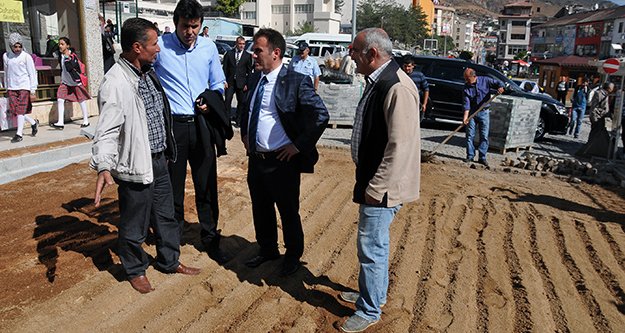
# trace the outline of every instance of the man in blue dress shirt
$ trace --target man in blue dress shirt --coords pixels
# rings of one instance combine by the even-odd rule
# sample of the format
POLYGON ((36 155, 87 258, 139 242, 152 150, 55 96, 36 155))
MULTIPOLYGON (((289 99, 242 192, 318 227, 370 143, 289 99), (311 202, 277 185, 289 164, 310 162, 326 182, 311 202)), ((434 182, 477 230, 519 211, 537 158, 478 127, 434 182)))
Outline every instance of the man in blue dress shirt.
POLYGON ((467 157, 465 161, 469 162, 473 161, 475 154, 474 139, 477 126, 479 126, 480 134, 480 142, 478 148, 479 154, 478 163, 488 166, 486 155, 489 143, 488 139, 489 131, 489 104, 484 105, 490 98, 491 89, 497 90, 500 95, 504 91, 502 83, 500 81, 487 77, 482 76, 478 77, 473 68, 467 68, 464 73, 465 84, 463 94, 463 102, 464 107, 463 122, 467 127, 466 130, 467 157), (469 114, 473 114, 483 106, 482 111, 469 120, 469 114))
POLYGON ((309 56, 310 52, 309 45, 305 42, 300 43, 298 48, 299 54, 293 57, 289 67, 296 72, 304 74, 309 76, 313 82, 315 91, 318 91, 319 79, 321 72, 320 68, 318 64, 317 60, 309 56))
POLYGON ((201 227, 201 240, 210 257, 221 265, 233 258, 219 248, 219 233, 217 229, 218 216, 217 179, 215 143, 212 134, 200 112, 205 113, 216 112, 212 109, 208 109, 206 105, 217 101, 207 101, 196 103, 196 99, 207 89, 213 91, 219 97, 223 96, 225 76, 220 63, 216 46, 210 38, 197 38, 203 19, 202 5, 195 0, 181 0, 176 6, 173 19, 176 27, 175 33, 161 35, 158 42, 161 51, 158 56, 154 67, 169 100, 173 117, 173 130, 178 152, 177 160, 168 164, 174 196, 175 216, 180 225, 181 233, 184 225, 184 198, 187 167, 187 160, 191 167, 198 217, 201 227))

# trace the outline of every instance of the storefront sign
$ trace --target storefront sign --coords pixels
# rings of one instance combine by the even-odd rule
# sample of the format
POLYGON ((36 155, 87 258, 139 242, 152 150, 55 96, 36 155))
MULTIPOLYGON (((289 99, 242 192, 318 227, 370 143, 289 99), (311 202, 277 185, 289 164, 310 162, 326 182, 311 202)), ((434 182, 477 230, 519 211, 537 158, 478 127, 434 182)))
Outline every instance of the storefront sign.
POLYGON ((0 3, 0 22, 5 22, 24 23, 23 8, 22 1, 2 0, 0 3))

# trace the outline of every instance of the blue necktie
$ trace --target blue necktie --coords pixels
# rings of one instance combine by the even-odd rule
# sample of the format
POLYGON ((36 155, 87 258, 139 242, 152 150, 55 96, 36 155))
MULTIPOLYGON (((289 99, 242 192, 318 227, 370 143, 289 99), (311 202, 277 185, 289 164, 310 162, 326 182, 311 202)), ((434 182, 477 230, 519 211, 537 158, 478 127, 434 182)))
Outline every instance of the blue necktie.
POLYGON ((248 130, 248 148, 251 153, 256 153, 256 145, 257 129, 259 117, 260 109, 264 93, 264 89, 265 85, 268 81, 265 75, 260 81, 255 98, 250 119, 248 130))

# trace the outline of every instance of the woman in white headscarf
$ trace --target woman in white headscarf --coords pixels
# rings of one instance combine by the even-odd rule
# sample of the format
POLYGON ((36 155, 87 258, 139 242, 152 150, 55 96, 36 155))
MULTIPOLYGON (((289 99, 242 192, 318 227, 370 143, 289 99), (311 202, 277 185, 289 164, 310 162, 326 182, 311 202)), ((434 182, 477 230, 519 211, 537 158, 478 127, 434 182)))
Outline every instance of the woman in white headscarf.
POLYGON ((5 71, 4 83, 7 91, 9 111, 17 116, 17 132, 10 142, 15 143, 23 141, 23 129, 25 121, 30 122, 32 131, 30 135, 34 136, 37 134, 39 121, 34 119, 27 115, 32 112, 32 101, 36 99, 36 91, 38 83, 37 78, 37 73, 31 55, 24 51, 21 36, 17 33, 11 33, 9 36, 9 43, 11 50, 6 52, 3 56, 4 67, 5 71))

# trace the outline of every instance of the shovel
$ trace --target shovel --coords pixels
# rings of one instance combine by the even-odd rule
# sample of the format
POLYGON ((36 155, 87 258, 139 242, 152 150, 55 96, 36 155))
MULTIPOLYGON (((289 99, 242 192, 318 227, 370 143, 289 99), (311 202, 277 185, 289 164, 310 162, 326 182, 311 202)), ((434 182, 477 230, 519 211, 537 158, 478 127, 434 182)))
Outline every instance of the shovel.
MULTIPOLYGON (((464 123, 461 123, 458 127, 431 151, 423 151, 421 154, 421 162, 428 162, 434 159, 436 154, 440 147, 447 143, 454 135, 456 133, 464 127, 464 123)), ((494 99, 501 94, 494 94, 488 101, 484 103, 472 114, 468 116, 467 121, 471 120, 475 116, 484 109, 485 106, 490 104, 494 99)))

